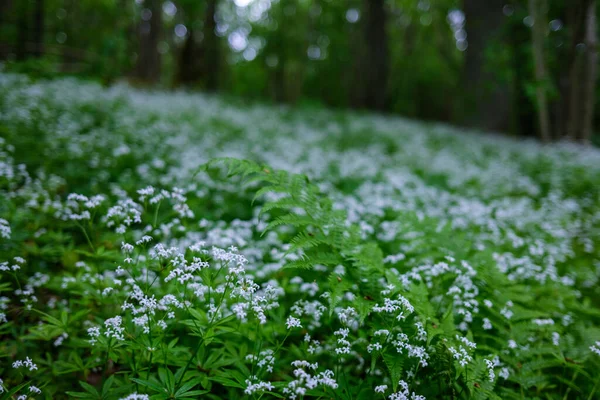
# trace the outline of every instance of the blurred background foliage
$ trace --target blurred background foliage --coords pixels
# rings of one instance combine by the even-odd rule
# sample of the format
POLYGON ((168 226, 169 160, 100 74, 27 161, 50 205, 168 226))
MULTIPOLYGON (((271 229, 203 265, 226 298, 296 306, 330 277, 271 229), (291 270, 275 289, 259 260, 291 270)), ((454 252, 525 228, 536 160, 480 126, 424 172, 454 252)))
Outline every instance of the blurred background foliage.
POLYGON ((0 4, 0 56, 7 70, 27 73, 41 77, 72 74, 100 80, 107 85, 124 79, 134 85, 198 90, 279 103, 321 105, 400 114, 412 118, 446 122, 522 136, 535 136, 545 141, 571 140, 587 144, 598 141, 594 128, 598 126, 597 41, 597 8, 594 0, 186 0, 3 0, 0 4))

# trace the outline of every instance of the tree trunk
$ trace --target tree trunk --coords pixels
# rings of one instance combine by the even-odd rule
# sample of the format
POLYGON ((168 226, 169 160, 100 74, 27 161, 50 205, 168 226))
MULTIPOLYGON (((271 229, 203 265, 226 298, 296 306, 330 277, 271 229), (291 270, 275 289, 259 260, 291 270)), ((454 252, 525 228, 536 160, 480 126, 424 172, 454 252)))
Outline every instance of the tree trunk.
POLYGON ((147 0, 143 3, 151 13, 150 18, 141 22, 140 27, 140 44, 137 68, 139 79, 147 83, 156 83, 160 80, 161 70, 161 56, 158 50, 158 45, 161 37, 162 25, 162 13, 161 2, 158 0, 147 0))
POLYGON ((533 18, 534 24, 532 28, 532 44, 535 68, 536 92, 536 98, 538 115, 540 139, 544 142, 549 142, 551 138, 550 126, 546 88, 548 76, 546 70, 544 48, 545 37, 547 32, 546 14, 547 12, 547 4, 545 0, 529 0, 529 15, 533 18))
POLYGON ((190 84, 196 81, 200 78, 198 69, 196 68, 198 51, 194 36, 194 32, 190 29, 180 54, 178 66, 177 83, 184 85, 190 84))
POLYGON ((468 125, 483 129, 497 131, 505 131, 509 129, 510 113, 510 90, 509 85, 498 83, 495 75, 486 65, 487 61, 485 55, 486 50, 497 38, 506 20, 502 10, 506 0, 464 0, 465 29, 467 33, 468 46, 466 51, 463 78, 465 93, 465 110, 462 110, 464 122, 468 125))
POLYGON ((28 19, 28 1, 22 1, 17 4, 18 21, 17 19, 17 29, 15 51, 16 60, 21 61, 25 60, 27 53, 26 47, 28 42, 28 34, 29 30, 28 19))
POLYGON ((204 25, 204 52, 203 69, 205 80, 205 88, 209 91, 216 91, 219 86, 220 54, 219 39, 216 33, 216 20, 217 4, 218 0, 208 0, 206 10, 204 25))
POLYGON ((566 96, 565 107, 568 117, 565 132, 565 137, 572 141, 585 142, 589 141, 593 132, 594 102, 594 92, 597 79, 597 28, 595 0, 573 0, 568 6, 567 25, 571 39, 569 49, 568 63, 569 67, 568 81, 564 92, 566 96))
POLYGON ((44 16, 44 0, 36 0, 35 5, 34 11, 33 32, 33 42, 34 46, 33 55, 35 57, 40 57, 43 55, 44 35, 44 25, 45 21, 44 16))
POLYGON ((581 86, 583 58, 578 45, 584 41, 585 29, 585 17, 584 13, 586 0, 574 0, 568 7, 567 23, 570 33, 571 39, 569 49, 569 68, 567 88, 564 92, 567 94, 566 99, 567 120, 565 132, 565 137, 570 140, 576 141, 580 135, 581 127, 581 113, 582 84, 581 86))
POLYGON ((591 0, 586 9, 585 38, 586 53, 585 56, 585 74, 583 78, 583 96, 581 101, 582 105, 582 123, 580 140, 585 144, 589 144, 591 140, 593 132, 593 128, 595 99, 595 94, 597 79, 597 65, 598 61, 597 44, 597 25, 596 2, 591 0))
POLYGON ((363 64, 365 68, 363 72, 364 76, 364 101, 367 108, 381 111, 385 109, 389 66, 388 61, 388 48, 386 28, 387 13, 385 7, 385 0, 365 0, 366 22, 365 29, 366 51, 366 59, 363 64))

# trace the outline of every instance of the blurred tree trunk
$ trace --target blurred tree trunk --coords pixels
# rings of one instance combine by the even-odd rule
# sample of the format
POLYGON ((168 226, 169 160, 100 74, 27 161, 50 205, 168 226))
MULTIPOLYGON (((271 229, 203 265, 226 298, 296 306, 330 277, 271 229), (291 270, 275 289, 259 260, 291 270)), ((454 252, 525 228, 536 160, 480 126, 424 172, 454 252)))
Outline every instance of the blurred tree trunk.
POLYGON ((177 78, 177 84, 188 85, 198 80, 200 76, 197 66, 197 61, 199 50, 194 37, 194 33, 190 27, 183 47, 179 56, 177 78))
POLYGON ((386 28, 387 13, 385 6, 385 0, 365 0, 366 23, 365 28, 366 52, 366 58, 362 64, 363 68, 364 96, 364 106, 369 109, 378 110, 383 111, 386 106, 386 101, 389 65, 388 46, 386 28))
POLYGON ((529 15, 533 18, 534 24, 532 28, 532 44, 535 68, 535 75, 536 97, 540 139, 544 142, 548 142, 552 139, 550 128, 550 124, 548 108, 547 92, 548 76, 546 71, 544 45, 545 47, 545 38, 547 34, 547 4, 546 0, 529 0, 529 15))
POLYGON ((587 143, 591 138, 593 129, 594 107, 594 94, 597 78, 597 35, 596 4, 595 0, 573 0, 568 6, 567 24, 571 38, 569 50, 569 68, 567 88, 564 92, 566 93, 566 109, 567 119, 565 135, 569 140, 587 143))
POLYGON ((498 131, 505 131, 509 129, 510 101, 510 95, 509 86, 498 83, 493 71, 489 71, 486 67, 486 61, 485 51, 493 41, 497 38, 506 19, 502 11, 506 0, 464 0, 465 29, 467 33, 468 46, 466 53, 463 76, 466 99, 464 103, 466 109, 462 111, 464 122, 468 125, 483 129, 498 131))
POLYGON ((593 132, 594 111, 595 103, 595 94, 597 79, 597 71, 598 55, 596 1, 590 1, 586 8, 585 27, 586 32, 585 37, 585 49, 586 53, 585 66, 585 74, 583 78, 583 83, 584 91, 582 101, 582 126, 580 139, 584 144, 590 144, 593 132))
POLYGON ((43 55, 44 37, 45 20, 44 9, 44 0, 36 0, 35 3, 33 18, 34 18, 33 29, 33 43, 34 47, 33 54, 34 57, 40 57, 43 55))
POLYGON ((205 14, 203 47, 202 52, 204 56, 203 59, 203 73, 205 80, 205 88, 209 91, 217 91, 219 84, 220 59, 221 55, 220 52, 219 39, 216 33, 216 17, 218 0, 207 0, 205 14))
POLYGON ((137 66, 137 70, 139 79, 148 83, 156 83, 160 80, 161 70, 161 56, 158 49, 158 45, 160 40, 162 28, 162 12, 161 1, 157 0, 145 0, 144 5, 151 13, 148 20, 142 20, 140 27, 140 45, 137 66))
POLYGON ((567 121, 565 133, 566 138, 575 141, 579 135, 580 127, 581 122, 579 112, 581 108, 580 104, 581 98, 581 68, 583 63, 582 54, 578 45, 583 42, 585 33, 585 17, 584 12, 586 0, 574 0, 568 8, 567 23, 570 30, 571 39, 569 51, 569 61, 570 65, 569 69, 567 89, 567 121))
POLYGON ((22 61, 26 58, 27 52, 26 47, 28 40, 28 6, 27 8, 28 2, 26 1, 20 1, 17 5, 17 29, 16 40, 15 53, 17 61, 22 61))

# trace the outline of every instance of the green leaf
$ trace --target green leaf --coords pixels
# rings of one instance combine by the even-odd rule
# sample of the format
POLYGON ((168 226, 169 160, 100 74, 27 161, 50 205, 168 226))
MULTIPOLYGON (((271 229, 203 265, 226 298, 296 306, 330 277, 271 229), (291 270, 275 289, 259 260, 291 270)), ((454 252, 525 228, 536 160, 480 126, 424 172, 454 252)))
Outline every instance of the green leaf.
POLYGON ((185 383, 177 390, 175 394, 176 396, 181 395, 190 390, 202 382, 203 378, 201 377, 197 377, 185 383))
POLYGON ((130 378, 130 380, 142 386, 147 387, 156 391, 163 393, 167 392, 167 390, 158 382, 149 381, 136 378, 130 378))
POLYGON ((214 377, 209 377, 210 380, 213 381, 217 382, 227 387, 234 387, 238 388, 245 389, 245 386, 231 379, 224 377, 220 376, 216 376, 214 377))
POLYGON ((86 392, 73 392, 69 391, 65 393, 69 395, 69 396, 77 398, 92 399, 98 399, 98 397, 96 397, 86 392))
POLYGON ((382 356, 385 364, 388 369, 392 383, 393 389, 395 393, 397 391, 397 387, 402 375, 404 359, 400 355, 387 352, 383 352, 382 356))
POLYGON ((187 392, 180 395, 176 395, 176 398, 187 398, 199 396, 210 392, 207 390, 195 390, 193 391, 187 392))
POLYGON ((108 395, 111 388, 114 382, 114 375, 111 375, 104 383, 102 389, 102 397, 104 398, 108 395))
POLYGON ((83 381, 79 381, 80 386, 82 386, 84 390, 91 394, 92 394, 97 398, 101 397, 100 396, 100 395, 94 386, 91 385, 83 381))
POLYGON ((166 390, 167 390, 169 394, 174 392, 175 380, 174 376, 170 369, 160 368, 159 367, 159 371, 158 371, 161 382, 165 385, 166 390))
POLYGON ((13 398, 12 396, 21 390, 26 386, 30 384, 29 382, 24 382, 19 385, 15 386, 10 390, 3 394, 2 399, 4 399, 8 400, 13 398))

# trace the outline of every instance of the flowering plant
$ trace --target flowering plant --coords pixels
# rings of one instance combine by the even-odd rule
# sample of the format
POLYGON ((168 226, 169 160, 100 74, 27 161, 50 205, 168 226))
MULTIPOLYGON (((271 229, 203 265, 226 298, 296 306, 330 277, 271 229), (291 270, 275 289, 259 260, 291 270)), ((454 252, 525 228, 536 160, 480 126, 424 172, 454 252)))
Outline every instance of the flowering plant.
POLYGON ((271 108, 234 109, 216 99, 180 94, 146 96, 120 88, 105 89, 69 80, 33 83, 20 76, 0 76, 0 155, 0 399, 55 398, 110 399, 281 398, 389 399, 478 398, 593 398, 600 391, 600 305, 598 301, 600 209, 598 152, 562 147, 544 149, 494 138, 473 138, 439 126, 422 138, 413 132, 424 128, 405 121, 316 113, 328 135, 323 141, 299 120, 306 114, 274 114, 271 108), (220 143, 247 155, 260 146, 263 162, 218 157, 220 143), (290 129, 294 145, 269 131, 275 126, 290 129), (362 131, 368 128, 377 133, 378 143, 371 143, 362 131), (25 149, 37 149, 45 157, 32 159, 25 149), (226 131, 226 139, 211 136, 212 129, 226 131), (511 159, 516 165, 512 175, 503 170, 511 159), (247 127, 249 137, 240 137, 238 123, 247 127), (204 129, 202 138, 193 136, 195 127, 204 129), (398 125, 409 133, 398 137, 398 125), (184 132, 168 138, 175 128, 184 132))

